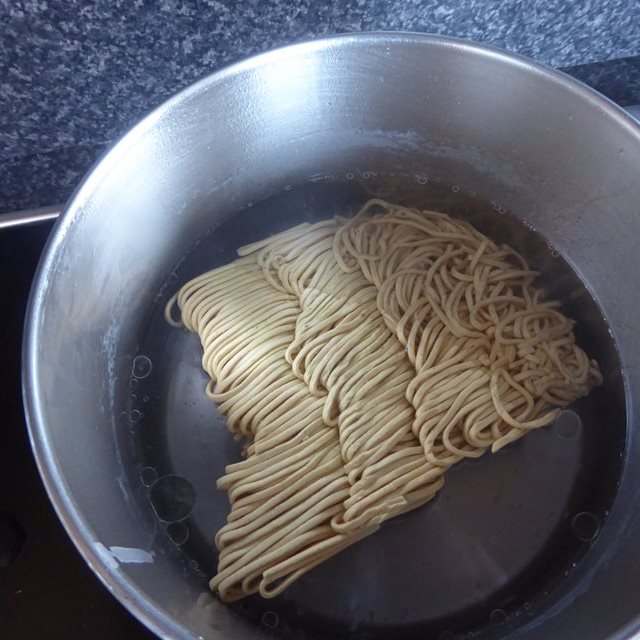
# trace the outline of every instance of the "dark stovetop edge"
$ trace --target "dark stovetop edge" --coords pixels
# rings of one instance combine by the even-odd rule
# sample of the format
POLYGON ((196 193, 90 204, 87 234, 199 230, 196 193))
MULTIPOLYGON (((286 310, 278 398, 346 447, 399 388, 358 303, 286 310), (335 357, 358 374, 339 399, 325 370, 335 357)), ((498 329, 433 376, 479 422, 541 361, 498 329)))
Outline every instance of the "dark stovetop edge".
POLYGON ((590 86, 621 106, 627 106, 640 103, 640 55, 605 62, 584 64, 560 69, 566 73, 590 86))

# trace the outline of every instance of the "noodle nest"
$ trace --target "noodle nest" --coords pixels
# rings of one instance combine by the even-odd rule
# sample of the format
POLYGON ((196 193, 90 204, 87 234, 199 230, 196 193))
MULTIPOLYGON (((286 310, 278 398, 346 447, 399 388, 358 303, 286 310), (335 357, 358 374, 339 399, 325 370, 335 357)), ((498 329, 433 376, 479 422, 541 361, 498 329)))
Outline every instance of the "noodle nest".
POLYGON ((573 324, 534 284, 537 275, 521 255, 506 245, 499 246, 467 223, 441 213, 408 208, 376 199, 368 201, 353 218, 339 218, 298 226, 240 249, 237 261, 202 274, 184 285, 166 306, 166 320, 198 334, 203 348, 202 366, 211 379, 205 391, 226 417, 228 429, 244 444, 244 460, 228 466, 217 487, 226 491, 232 506, 226 524, 214 537, 219 553, 218 572, 209 585, 227 602, 255 593, 272 598, 310 569, 376 530, 383 521, 429 501, 443 485, 446 470, 461 459, 493 452, 554 420, 561 409, 603 382, 599 367, 575 343, 573 324))

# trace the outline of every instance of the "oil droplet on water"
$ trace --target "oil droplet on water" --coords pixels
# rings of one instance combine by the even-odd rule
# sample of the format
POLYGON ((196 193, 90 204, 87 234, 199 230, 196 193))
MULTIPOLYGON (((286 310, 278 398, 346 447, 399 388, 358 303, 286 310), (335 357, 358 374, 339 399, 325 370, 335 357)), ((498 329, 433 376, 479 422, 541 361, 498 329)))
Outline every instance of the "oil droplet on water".
POLYGON ((600 523, 598 518, 593 513, 587 512, 580 512, 574 516, 571 523, 571 527, 575 536, 580 540, 586 542, 591 542, 596 538, 600 528, 600 523))
POLYGON ((508 617, 505 611, 501 609, 494 609, 490 614, 490 619, 491 623, 500 625, 506 622, 508 617))
POLYGON ((578 436, 582 428, 582 424, 578 414, 569 410, 564 410, 558 416, 554 424, 554 428, 559 436, 566 439, 573 439, 578 436))
POLYGON ((179 546, 187 542, 189 535, 189 530, 186 524, 179 522, 175 522, 168 525, 166 530, 169 537, 173 543, 179 546))
POLYGON ((277 627, 279 620, 278 615, 274 612, 268 611, 263 614, 261 620, 263 625, 269 628, 273 628, 277 627))
POLYGON ((155 468, 147 466, 140 470, 140 476, 142 484, 148 487, 158 480, 158 474, 155 468))
POLYGON ((286 191, 290 191, 292 189, 291 185, 285 185, 284 190, 286 191))
POLYGON ((455 185, 454 184, 451 188, 452 191, 456 193, 460 191, 460 190, 459 186, 455 185))
POLYGON ((352 172, 348 172, 345 177, 346 177, 347 180, 352 180, 354 178, 354 174, 352 172))
POLYGON ((135 409, 134 409, 129 412, 129 421, 133 424, 137 424, 142 419, 143 415, 139 410, 135 409))
POLYGON ((152 367, 152 362, 147 356, 143 355, 139 355, 134 358, 133 365, 132 374, 134 378, 141 379, 145 378, 151 373, 152 367))
POLYGON ((427 178, 424 176, 418 176, 417 179, 418 184, 422 184, 422 185, 427 183, 427 178))
POLYGON ((196 493, 192 484, 185 478, 179 475, 171 474, 162 477, 155 482, 149 492, 149 499, 154 510, 159 519, 166 522, 178 522, 189 516, 195 505, 196 493))

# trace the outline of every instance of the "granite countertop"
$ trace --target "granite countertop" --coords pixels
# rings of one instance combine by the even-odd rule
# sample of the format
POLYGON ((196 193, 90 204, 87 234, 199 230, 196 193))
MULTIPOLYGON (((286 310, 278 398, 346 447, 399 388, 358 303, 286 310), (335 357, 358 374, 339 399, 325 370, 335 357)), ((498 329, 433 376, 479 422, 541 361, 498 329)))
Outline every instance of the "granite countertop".
POLYGON ((109 144, 151 109, 185 86, 233 60, 277 46, 323 34, 367 30, 409 30, 457 36, 494 45, 564 69, 622 104, 640 102, 640 3, 627 0, 259 0, 159 0, 96 0, 74 3, 65 0, 0 0, 0 155, 0 212, 64 201, 87 169, 109 144))

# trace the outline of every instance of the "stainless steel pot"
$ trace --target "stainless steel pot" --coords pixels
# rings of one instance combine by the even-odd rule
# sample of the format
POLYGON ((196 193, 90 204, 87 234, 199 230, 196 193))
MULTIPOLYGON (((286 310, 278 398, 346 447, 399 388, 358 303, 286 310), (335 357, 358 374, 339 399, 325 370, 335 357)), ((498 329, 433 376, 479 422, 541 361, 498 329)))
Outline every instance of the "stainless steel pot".
POLYGON ((570 78, 525 59, 462 41, 422 35, 378 33, 333 37, 284 48, 233 65, 186 89, 148 116, 107 153, 75 192, 51 237, 32 290, 24 347, 24 395, 33 447, 48 492, 71 537, 100 579, 128 609, 162 637, 197 638, 453 636, 537 638, 629 638, 639 627, 640 450, 635 425, 640 355, 637 239, 640 235, 640 127, 613 104, 570 78), (581 337, 604 363, 606 387, 567 418, 579 424, 539 431, 509 451, 457 469, 436 503, 406 517, 302 579, 283 599, 228 608, 206 592, 206 577, 216 564, 209 538, 225 518, 226 499, 214 491, 214 478, 236 453, 214 409, 203 398, 197 339, 162 325, 157 309, 180 282, 199 270, 231 258, 237 245, 305 217, 328 216, 357 204, 370 192, 451 210, 532 251, 582 327, 581 337))

